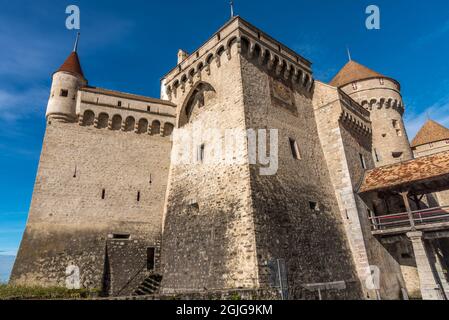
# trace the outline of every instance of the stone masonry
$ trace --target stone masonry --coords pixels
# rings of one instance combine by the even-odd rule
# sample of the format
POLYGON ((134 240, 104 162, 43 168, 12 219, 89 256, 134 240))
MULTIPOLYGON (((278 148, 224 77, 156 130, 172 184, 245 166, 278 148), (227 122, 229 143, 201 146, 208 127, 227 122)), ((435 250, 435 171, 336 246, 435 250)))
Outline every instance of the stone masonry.
MULTIPOLYGON (((398 82, 350 60, 329 85, 315 80, 311 62, 239 17, 234 17, 193 53, 178 51, 178 64, 162 78, 160 100, 91 86, 85 77, 76 50, 54 74, 47 110, 47 126, 27 225, 11 278, 12 284, 54 286, 64 286, 79 274, 79 288, 98 289, 106 296, 128 296, 139 294, 138 288, 152 277, 161 278, 160 297, 229 297, 240 291, 246 297, 263 297, 298 299, 401 299, 410 291, 421 291, 423 298, 435 298, 435 285, 428 276, 430 265, 422 235, 410 234, 411 243, 399 237, 381 240, 373 235, 370 219, 376 211, 388 205, 379 198, 363 198, 357 193, 367 170, 414 158, 402 118, 405 111, 398 82), (235 145, 234 153, 222 153, 217 146, 225 146, 235 145), (399 243, 415 254, 398 256, 399 243), (243 138, 230 140, 229 132, 244 133, 243 138), (370 276, 377 270, 380 275, 378 283, 370 276)), ((443 277, 446 250, 437 248, 431 253, 440 264, 436 271, 443 277)))

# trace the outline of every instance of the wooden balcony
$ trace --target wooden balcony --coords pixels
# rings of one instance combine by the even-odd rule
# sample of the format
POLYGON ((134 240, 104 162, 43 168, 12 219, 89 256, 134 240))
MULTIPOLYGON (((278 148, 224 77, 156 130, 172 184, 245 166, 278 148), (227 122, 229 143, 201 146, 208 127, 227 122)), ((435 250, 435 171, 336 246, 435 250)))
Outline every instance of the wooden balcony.
POLYGON ((392 214, 373 217, 370 218, 373 235, 382 236, 387 236, 403 234, 412 231, 418 231, 429 232, 434 231, 449 230, 449 206, 442 206, 444 207, 439 207, 396 214, 392 214))

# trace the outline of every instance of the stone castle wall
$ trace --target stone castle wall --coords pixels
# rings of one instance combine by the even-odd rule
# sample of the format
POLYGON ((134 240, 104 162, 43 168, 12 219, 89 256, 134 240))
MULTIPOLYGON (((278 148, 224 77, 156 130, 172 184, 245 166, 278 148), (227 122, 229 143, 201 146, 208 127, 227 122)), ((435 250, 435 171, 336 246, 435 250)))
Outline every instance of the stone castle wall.
POLYGON ((347 290, 331 290, 324 293, 327 298, 360 298, 362 294, 359 281, 345 234, 324 156, 319 140, 312 102, 312 94, 308 88, 285 79, 282 72, 277 75, 259 64, 257 59, 248 59, 242 56, 242 67, 246 122, 247 128, 260 129, 279 129, 279 171, 273 176, 262 176, 259 171, 260 166, 251 166, 251 191, 254 209, 256 241, 260 283, 261 287, 273 286, 267 262, 285 258, 290 298, 312 297, 318 293, 305 290, 306 285, 339 281, 345 281, 347 290), (297 142, 301 159, 294 159, 290 143, 290 138, 297 142))
POLYGON ((370 119, 372 123, 373 137, 373 155, 376 167, 382 166, 398 162, 412 159, 413 157, 402 116, 404 112, 404 106, 398 83, 388 79, 379 79, 375 78, 356 82, 355 84, 350 84, 342 88, 343 91, 365 108, 370 111, 370 119))
POLYGON ((314 104, 320 140, 323 148, 340 209, 340 213, 343 220, 359 276, 363 281, 366 296, 372 299, 376 297, 376 293, 365 286, 370 266, 375 266, 379 268, 381 273, 381 285, 380 296, 385 299, 397 299, 400 295, 401 289, 404 285, 402 279, 396 275, 400 273, 399 266, 379 241, 372 236, 368 208, 361 198, 357 195, 357 191, 366 169, 374 168, 374 162, 371 155, 372 146, 371 141, 371 124, 369 120, 369 114, 359 106, 350 101, 336 89, 325 84, 317 82, 315 87, 314 98, 314 104))
MULTIPOLYGON (((258 282, 249 180, 249 166, 246 162, 227 165, 221 165, 214 162, 208 163, 213 142, 210 137, 201 137, 183 142, 174 142, 173 155, 184 149, 191 150, 194 162, 184 164, 172 163, 169 184, 163 241, 162 254, 164 272, 162 286, 163 293, 192 292, 208 290, 246 288, 250 289, 257 288, 258 282), (205 154, 205 163, 197 161, 197 151, 203 143, 205 154)), ((243 95, 241 81, 240 62, 237 53, 237 46, 233 45, 229 57, 224 52, 218 53, 208 66, 194 75, 191 82, 184 83, 185 87, 178 87, 176 92, 172 92, 173 101, 178 104, 178 120, 185 137, 189 136, 196 128, 207 129, 219 129, 222 135, 226 129, 245 129, 245 116, 243 110, 243 95)), ((226 42, 232 35, 223 34, 222 39, 226 42)), ((171 86, 173 81, 166 83, 171 86)), ((223 143, 222 136, 219 141, 223 143)))
MULTIPOLYGON (((169 137, 153 136, 131 132, 115 131, 106 128, 100 129, 93 126, 83 126, 76 123, 63 123, 50 120, 47 127, 27 225, 12 275, 12 283, 31 285, 35 284, 47 286, 58 285, 65 286, 65 272, 68 265, 74 265, 80 268, 81 287, 102 289, 104 285, 106 248, 107 243, 114 234, 120 236, 129 235, 129 239, 120 239, 121 242, 128 242, 133 249, 138 251, 142 247, 157 247, 161 238, 162 213, 167 182, 171 145, 169 137)), ((144 259, 138 265, 131 263, 122 271, 115 270, 115 274, 122 272, 131 276, 145 263, 144 259)), ((110 257, 112 262, 121 256, 110 257)))

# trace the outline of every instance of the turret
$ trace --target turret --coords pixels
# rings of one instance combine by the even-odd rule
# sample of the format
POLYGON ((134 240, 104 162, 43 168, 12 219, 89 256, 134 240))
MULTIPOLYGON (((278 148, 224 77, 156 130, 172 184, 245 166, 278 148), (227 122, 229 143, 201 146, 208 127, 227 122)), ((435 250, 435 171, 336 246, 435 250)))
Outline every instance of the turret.
POLYGON ((79 33, 73 50, 61 67, 53 74, 51 91, 46 114, 47 120, 53 120, 65 122, 76 122, 76 99, 79 88, 87 85, 87 81, 84 76, 80 63, 77 51, 79 37, 79 33))
POLYGON ((412 159, 413 155, 407 135, 403 119, 403 115, 405 110, 401 95, 399 82, 370 69, 354 61, 350 60, 340 71, 329 84, 339 88, 364 107, 371 112, 370 118, 372 123, 373 141, 373 157, 377 167, 412 159))

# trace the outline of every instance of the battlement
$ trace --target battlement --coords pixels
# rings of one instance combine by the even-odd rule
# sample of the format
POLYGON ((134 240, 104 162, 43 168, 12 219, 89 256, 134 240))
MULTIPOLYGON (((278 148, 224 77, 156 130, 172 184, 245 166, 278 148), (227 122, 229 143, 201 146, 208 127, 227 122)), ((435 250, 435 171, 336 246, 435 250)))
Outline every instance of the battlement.
POLYGON ((203 71, 210 75, 211 69, 210 67, 213 62, 220 68, 222 61, 222 56, 226 56, 229 61, 232 56, 232 47, 236 44, 238 54, 244 54, 251 58, 256 59, 260 65, 266 66, 269 70, 273 70, 278 75, 282 75, 285 80, 290 80, 294 83, 298 83, 310 91, 313 85, 313 79, 311 67, 311 62, 301 56, 252 25, 239 17, 235 17, 224 26, 210 39, 192 54, 183 60, 162 79, 162 98, 166 98, 171 101, 178 93, 179 88, 184 94, 187 84, 193 85, 196 76, 199 80, 203 71))
POLYGON ((352 128, 357 132, 364 135, 372 135, 372 130, 370 118, 370 113, 361 106, 355 101, 342 91, 343 90, 338 89, 339 96, 342 103, 342 112, 340 117, 340 121, 345 122, 352 128))
POLYGON ((78 123, 83 126, 94 126, 99 129, 107 129, 115 131, 134 132, 138 134, 144 134, 166 136, 170 136, 173 131, 176 117, 176 105, 167 101, 113 91, 104 89, 88 87, 80 88, 78 93, 76 111, 78 118, 78 123))

